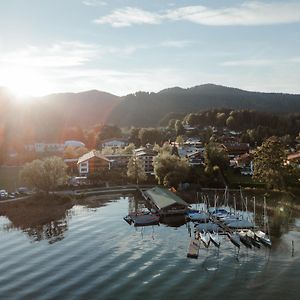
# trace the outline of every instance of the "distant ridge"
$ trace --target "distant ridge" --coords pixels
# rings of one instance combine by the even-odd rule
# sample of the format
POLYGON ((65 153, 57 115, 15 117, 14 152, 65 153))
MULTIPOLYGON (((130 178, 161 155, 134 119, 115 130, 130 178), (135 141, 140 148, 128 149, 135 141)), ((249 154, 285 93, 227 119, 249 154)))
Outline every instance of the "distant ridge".
MULTIPOLYGON (((83 128, 89 128, 96 124, 103 123, 115 124, 124 127, 136 126, 137 127, 155 127, 168 113, 172 112, 176 115, 186 114, 192 112, 197 112, 204 109, 219 108, 244 109, 250 109, 275 113, 300 113, 300 95, 296 94, 272 93, 267 93, 247 91, 235 88, 212 84, 204 84, 188 88, 174 87, 164 89, 156 93, 152 92, 138 92, 121 97, 109 93, 96 90, 85 91, 77 93, 61 93, 53 94, 43 97, 33 98, 37 101, 31 101, 26 104, 26 111, 17 105, 13 110, 13 117, 17 112, 19 117, 28 122, 34 122, 33 127, 41 123, 52 125, 55 124, 66 127, 71 126, 79 126, 83 128)), ((0 89, 0 104, 5 104, 7 100, 3 89, 0 89)))
POLYGON ((289 113, 300 112, 300 95, 296 95, 280 93, 272 93, 252 92, 239 89, 212 84, 204 84, 193 87, 184 89, 179 87, 168 88, 156 93, 150 93, 140 92, 123 97, 123 99, 112 111, 109 121, 120 126, 156 126, 163 117, 169 112, 180 113, 185 113, 196 112, 203 109, 219 108, 248 109, 278 113, 289 113))
POLYGON ((43 97, 36 98, 35 104, 40 113, 48 115, 49 112, 63 116, 66 125, 72 126, 77 125, 83 127, 89 127, 99 123, 103 123, 106 122, 108 117, 115 106, 119 104, 121 98, 109 93, 96 90, 90 90, 77 93, 63 93, 53 94, 43 97))

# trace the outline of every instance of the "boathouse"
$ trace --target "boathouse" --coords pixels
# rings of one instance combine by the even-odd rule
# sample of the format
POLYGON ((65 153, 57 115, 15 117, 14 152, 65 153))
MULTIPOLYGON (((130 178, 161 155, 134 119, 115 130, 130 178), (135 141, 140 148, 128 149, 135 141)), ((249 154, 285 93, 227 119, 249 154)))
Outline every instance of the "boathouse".
POLYGON ((166 189, 158 187, 154 187, 143 192, 145 199, 150 202, 151 206, 159 212, 159 214, 164 215, 183 214, 187 211, 188 207, 188 204, 178 196, 174 193, 166 189))

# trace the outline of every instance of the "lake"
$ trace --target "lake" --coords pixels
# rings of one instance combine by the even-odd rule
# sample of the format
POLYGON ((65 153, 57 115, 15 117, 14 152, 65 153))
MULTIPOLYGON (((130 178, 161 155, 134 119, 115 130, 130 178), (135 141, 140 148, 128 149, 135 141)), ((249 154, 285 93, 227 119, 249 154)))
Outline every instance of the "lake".
POLYGON ((300 290, 299 282, 300 274, 300 216, 293 210, 285 212, 283 207, 274 214, 270 229, 274 232, 272 249, 247 249, 242 246, 239 253, 224 235, 219 252, 211 246, 206 250, 202 245, 198 259, 186 259, 187 250, 190 239, 186 224, 180 220, 170 219, 160 226, 138 227, 129 226, 123 219, 127 212, 143 204, 131 197, 113 197, 104 201, 87 205, 64 206, 60 212, 56 210, 51 217, 40 218, 42 214, 49 214, 50 209, 46 208, 34 215, 29 212, 20 217, 12 211, 5 211, 0 218, 0 299, 144 299, 229 299, 298 299, 300 290), (293 255, 291 244, 294 240, 295 250, 293 255))

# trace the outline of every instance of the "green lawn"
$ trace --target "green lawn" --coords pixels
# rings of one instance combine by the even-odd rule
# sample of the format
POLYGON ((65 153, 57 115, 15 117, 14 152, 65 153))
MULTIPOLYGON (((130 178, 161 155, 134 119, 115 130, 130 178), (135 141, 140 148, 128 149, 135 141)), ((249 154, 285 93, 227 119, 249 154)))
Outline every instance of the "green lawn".
POLYGON ((19 177, 19 173, 21 169, 21 167, 0 167, 0 189, 5 189, 11 192, 15 191, 16 188, 24 185, 20 179, 19 177))
POLYGON ((225 171, 224 174, 228 182, 230 187, 235 188, 240 186, 245 187, 264 187, 264 185, 258 182, 252 180, 252 177, 248 175, 242 175, 235 171, 231 169, 229 169, 225 171))

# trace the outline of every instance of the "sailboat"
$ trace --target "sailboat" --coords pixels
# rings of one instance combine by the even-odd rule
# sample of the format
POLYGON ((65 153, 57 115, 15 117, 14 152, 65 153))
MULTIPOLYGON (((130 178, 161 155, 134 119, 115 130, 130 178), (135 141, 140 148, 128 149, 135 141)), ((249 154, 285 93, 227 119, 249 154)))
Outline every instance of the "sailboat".
POLYGON ((255 235, 261 243, 265 246, 270 248, 272 245, 272 243, 269 236, 266 233, 268 223, 267 220, 267 214, 266 203, 266 199, 264 196, 264 232, 259 230, 255 232, 255 235))
POLYGON ((210 236, 208 232, 203 232, 205 231, 201 232, 200 233, 200 238, 206 248, 208 248, 210 243, 210 236))
POLYGON ((210 240, 218 249, 220 246, 221 242, 219 234, 215 232, 211 232, 213 233, 209 233, 210 240))
POLYGON ((238 233, 240 237, 240 240, 246 247, 251 249, 252 247, 252 243, 250 239, 247 235, 246 232, 242 231, 241 231, 238 233))
POLYGON ((270 239, 266 233, 262 231, 257 231, 256 230, 255 235, 261 243, 265 246, 270 248, 272 245, 272 243, 270 239))
POLYGON ((254 232, 252 230, 248 230, 246 233, 246 234, 250 240, 253 246, 257 248, 260 248, 261 246, 259 242, 258 243, 258 238, 256 237, 254 232))
POLYGON ((229 233, 228 231, 227 235, 232 243, 237 247, 240 248, 240 247, 241 242, 239 234, 235 232, 229 233))

